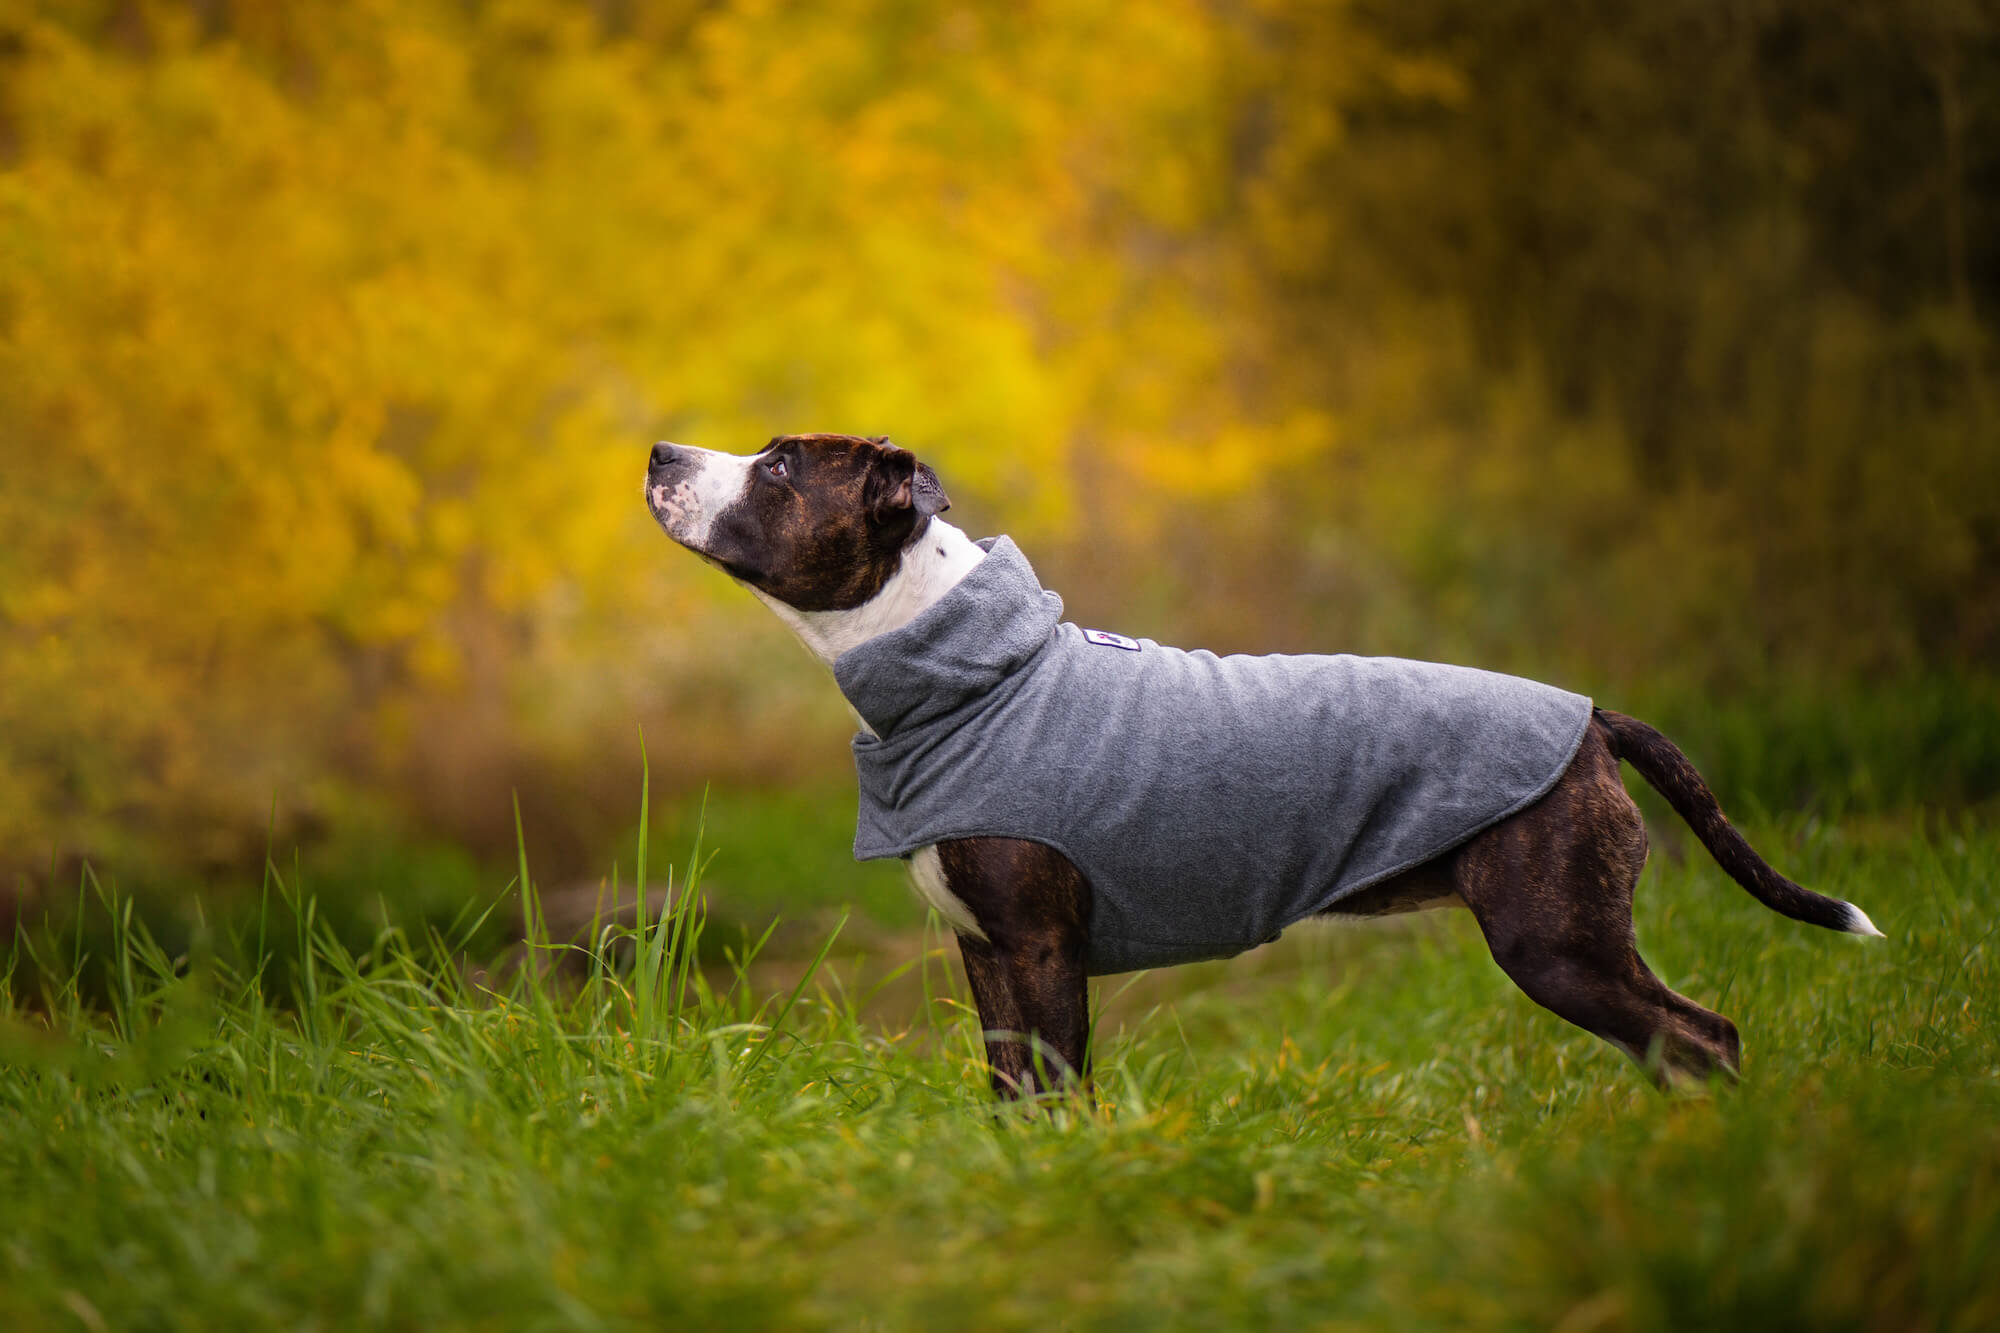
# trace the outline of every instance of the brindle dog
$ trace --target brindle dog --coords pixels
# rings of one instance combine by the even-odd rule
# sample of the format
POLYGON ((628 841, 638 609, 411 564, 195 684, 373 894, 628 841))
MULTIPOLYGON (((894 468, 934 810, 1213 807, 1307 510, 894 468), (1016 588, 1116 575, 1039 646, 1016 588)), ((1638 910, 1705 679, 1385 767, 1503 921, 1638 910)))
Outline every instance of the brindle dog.
MULTIPOLYGON (((1621 758, 1663 794, 1725 870, 1762 903, 1791 918, 1854 934, 1879 935, 1860 908, 1803 889, 1771 868, 1729 823, 1705 783, 1679 749, 1646 723, 1597 708, 1573 762, 1544 798, 1430 861, 1340 900, 1324 915, 1368 918, 1448 905, 1470 909, 1498 965, 1537 1003, 1628 1053, 1662 1080, 1736 1073, 1740 1040, 1732 1021, 1671 990, 1652 973, 1636 949, 1630 900, 1649 848, 1641 814, 1619 778, 1621 758)), ((750 588, 828 665, 858 642, 906 623, 952 587, 981 556, 964 534, 937 516, 950 505, 932 471, 884 438, 817 434, 778 437, 756 455, 735 456, 662 443, 653 450, 646 481, 647 503, 667 533, 750 588)), ((917 887, 954 925, 983 1027, 994 1086, 1002 1096, 1030 1095, 1088 1073, 1089 1037, 1086 966, 1092 886, 1071 862, 1045 843, 980 836, 944 842, 913 857, 917 887)))

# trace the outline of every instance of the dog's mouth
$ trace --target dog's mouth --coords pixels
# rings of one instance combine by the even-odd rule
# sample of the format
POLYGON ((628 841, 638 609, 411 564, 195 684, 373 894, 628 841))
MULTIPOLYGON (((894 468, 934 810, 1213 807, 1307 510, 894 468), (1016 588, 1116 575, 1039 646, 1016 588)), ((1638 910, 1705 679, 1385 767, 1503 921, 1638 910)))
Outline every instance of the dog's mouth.
POLYGON ((643 487, 648 507, 660 527, 675 543, 707 564, 739 582, 754 583, 755 573, 746 565, 706 549, 704 539, 708 535, 696 536, 697 532, 707 528, 700 505, 687 478, 666 481, 650 475, 643 487))
POLYGON ((688 478, 665 479, 649 474, 644 489, 648 508, 663 531, 680 545, 699 554, 704 554, 688 540, 701 518, 700 503, 688 478))
POLYGON ((665 526, 673 522, 685 522, 692 499, 692 489, 685 478, 671 484, 650 474, 644 487, 649 507, 659 521, 665 526))

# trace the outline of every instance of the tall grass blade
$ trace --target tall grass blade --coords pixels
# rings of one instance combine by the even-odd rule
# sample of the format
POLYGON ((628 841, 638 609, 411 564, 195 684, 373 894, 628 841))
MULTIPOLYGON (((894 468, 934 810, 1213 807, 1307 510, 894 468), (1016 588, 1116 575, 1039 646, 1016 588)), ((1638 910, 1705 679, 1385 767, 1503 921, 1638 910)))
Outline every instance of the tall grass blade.
POLYGON ((756 1068, 782 1031, 784 1022, 800 995, 819 969, 847 922, 850 913, 844 912, 769 1024, 763 1040, 758 1045, 743 1069, 741 1077, 746 1078, 756 1068))

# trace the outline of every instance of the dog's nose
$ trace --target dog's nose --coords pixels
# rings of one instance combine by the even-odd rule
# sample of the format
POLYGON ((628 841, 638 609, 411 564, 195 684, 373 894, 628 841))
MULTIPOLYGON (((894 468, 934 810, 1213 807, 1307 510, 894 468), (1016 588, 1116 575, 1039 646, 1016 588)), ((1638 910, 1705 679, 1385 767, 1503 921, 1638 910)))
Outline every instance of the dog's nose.
POLYGON ((651 453, 651 467, 655 469, 663 468, 678 460, 681 456, 680 448, 671 443, 662 441, 655 444, 651 453))

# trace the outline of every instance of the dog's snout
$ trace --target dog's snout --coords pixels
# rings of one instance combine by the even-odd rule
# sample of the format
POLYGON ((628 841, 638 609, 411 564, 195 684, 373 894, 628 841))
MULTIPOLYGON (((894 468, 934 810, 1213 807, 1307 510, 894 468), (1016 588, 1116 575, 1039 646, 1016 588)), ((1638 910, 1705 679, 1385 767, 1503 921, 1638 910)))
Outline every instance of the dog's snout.
POLYGON ((679 460, 683 455, 679 447, 669 442, 661 441, 653 446, 650 462, 653 469, 664 468, 679 460))

